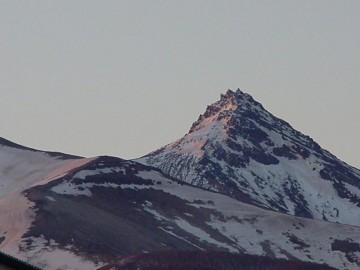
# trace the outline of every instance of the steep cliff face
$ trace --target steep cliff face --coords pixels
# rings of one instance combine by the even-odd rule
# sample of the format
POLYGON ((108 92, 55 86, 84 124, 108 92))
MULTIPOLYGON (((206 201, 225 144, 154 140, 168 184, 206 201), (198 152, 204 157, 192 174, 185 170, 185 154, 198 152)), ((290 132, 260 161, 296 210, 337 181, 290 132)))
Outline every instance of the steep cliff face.
POLYGON ((188 134, 176 141, 137 160, 139 162, 157 167, 166 173, 181 180, 194 185, 228 195, 241 201, 272 210, 293 215, 355 225, 360 225, 360 171, 346 164, 327 151, 323 149, 309 137, 294 129, 286 122, 274 116, 248 94, 244 93, 240 90, 234 91, 229 90, 215 103, 208 106, 206 110, 192 126, 188 134))

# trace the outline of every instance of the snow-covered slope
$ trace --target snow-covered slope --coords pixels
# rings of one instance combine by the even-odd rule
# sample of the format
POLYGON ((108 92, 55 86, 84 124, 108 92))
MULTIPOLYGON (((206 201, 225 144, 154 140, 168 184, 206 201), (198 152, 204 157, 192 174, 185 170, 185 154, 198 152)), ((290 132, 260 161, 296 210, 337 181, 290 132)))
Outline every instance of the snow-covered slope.
MULTIPOLYGON (((19 249, 19 244, 32 225, 37 211, 33 202, 29 201, 23 193, 27 189, 42 182, 46 179, 50 180, 49 173, 51 178, 57 175, 65 174, 72 169, 83 165, 90 160, 59 153, 40 151, 18 145, 0 137, 0 250, 8 254, 25 259, 27 257, 21 256, 19 249)), ((50 256, 47 260, 51 260, 50 256)))
POLYGON ((21 193, 35 183, 46 176, 52 171, 58 167, 65 165, 76 160, 77 158, 60 154, 42 152, 19 146, 3 139, 0 139, 0 227, 0 231, 3 235, 0 240, 0 246, 2 251, 8 252, 12 252, 17 249, 17 244, 30 225, 34 213, 31 208, 33 204, 24 197, 21 193))
POLYGON ((172 176, 194 185, 229 195, 241 201, 268 209, 293 215, 360 226, 360 171, 346 164, 327 151, 323 149, 309 137, 293 129, 287 122, 275 117, 249 95, 239 90, 235 92, 228 90, 219 101, 207 107, 206 111, 193 125, 186 136, 135 161, 159 168, 166 173, 172 176))
POLYGON ((70 171, 62 176, 32 187, 24 192, 26 198, 34 204, 35 213, 32 225, 19 244, 20 250, 18 255, 33 263, 46 269, 56 269, 62 267, 69 269, 91 269, 95 266, 118 260, 119 256, 165 250, 207 250, 254 254, 263 256, 328 264, 339 269, 358 269, 360 265, 360 228, 351 226, 296 217, 265 210, 244 203, 224 195, 197 188, 171 178, 156 169, 133 162, 110 157, 99 157, 76 169, 70 171))
POLYGON ((53 153, 47 153, 5 143, 0 145, 0 250, 22 259, 44 269, 94 269, 103 265, 118 261, 121 256, 157 251, 172 250, 181 250, 194 251, 199 250, 244 253, 269 257, 328 264, 339 269, 358 269, 360 265, 360 228, 351 226, 296 217, 264 210, 218 193, 204 190, 184 183, 164 174, 160 170, 134 162, 112 157, 80 158, 53 153))

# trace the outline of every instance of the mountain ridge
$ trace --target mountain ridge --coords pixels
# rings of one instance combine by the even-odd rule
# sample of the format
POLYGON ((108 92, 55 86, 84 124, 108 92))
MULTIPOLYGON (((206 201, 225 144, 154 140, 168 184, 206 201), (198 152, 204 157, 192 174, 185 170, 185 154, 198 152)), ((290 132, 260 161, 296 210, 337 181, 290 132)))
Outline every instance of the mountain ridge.
POLYGON ((0 143, 0 250, 46 269, 94 269, 104 266, 115 267, 122 258, 135 258, 134 263, 142 262, 145 257, 141 253, 155 254, 153 259, 165 267, 166 263, 157 258, 156 254, 167 252, 195 254, 199 252, 220 252, 251 255, 274 258, 267 262, 275 267, 282 263, 278 260, 299 261, 328 265, 343 270, 354 270, 360 267, 360 227, 358 223, 359 195, 358 178, 360 171, 347 165, 322 148, 309 137, 295 130, 286 122, 274 116, 248 94, 238 90, 225 92, 219 101, 209 106, 192 126, 188 135, 148 155, 153 166, 146 165, 144 158, 136 161, 107 156, 84 158, 37 150, 21 146, 4 139, 0 143))
POLYGON ((93 269, 119 261, 119 257, 148 252, 159 252, 163 250, 194 251, 199 250, 244 253, 274 258, 274 266, 277 259, 298 260, 330 265, 339 269, 357 269, 360 264, 360 257, 356 255, 360 248, 360 228, 351 226, 295 217, 265 210, 243 203, 224 195, 198 188, 168 176, 158 169, 122 159, 108 156, 64 160, 61 155, 55 157, 40 151, 4 146, 0 148, 0 183, 2 187, 0 194, 0 250, 45 269, 93 269), (5 192, 11 188, 11 193, 5 192))
POLYGON ((346 264, 346 269, 355 269, 360 262, 357 256, 360 228, 351 226, 295 217, 265 210, 243 203, 224 195, 197 188, 167 176, 157 169, 134 162, 112 157, 97 157, 81 167, 77 167, 69 173, 42 184, 34 186, 24 191, 25 196, 32 202, 37 210, 35 219, 19 245, 28 259, 38 261, 50 252, 69 252, 87 260, 99 263, 103 259, 116 261, 118 256, 157 251, 176 250, 192 251, 203 250, 253 254, 262 256, 329 264, 336 267, 346 264), (98 217, 102 218, 93 222, 98 217))

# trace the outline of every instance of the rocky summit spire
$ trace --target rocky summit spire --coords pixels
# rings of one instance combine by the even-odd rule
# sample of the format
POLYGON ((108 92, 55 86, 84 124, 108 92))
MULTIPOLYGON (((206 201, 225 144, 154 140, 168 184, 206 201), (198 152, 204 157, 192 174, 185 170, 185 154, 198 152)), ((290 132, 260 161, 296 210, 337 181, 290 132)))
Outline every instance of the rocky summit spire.
POLYGON ((260 109, 264 109, 262 105, 258 102, 249 94, 242 91, 239 88, 235 91, 228 89, 226 93, 220 95, 220 101, 226 101, 226 100, 234 103, 241 107, 242 104, 242 106, 246 106, 247 108, 254 107, 259 107, 260 109))
POLYGON ((199 116, 198 120, 193 124, 189 131, 189 133, 193 132, 204 126, 203 122, 209 123, 209 122, 223 119, 228 117, 234 114, 246 114, 246 112, 258 112, 264 110, 263 106, 258 102, 253 99, 252 96, 243 92, 239 89, 233 91, 229 89, 225 94, 220 94, 220 100, 208 106, 207 107, 205 112, 199 116))
POLYGON ((241 201, 268 209, 298 216, 332 221, 360 226, 360 220, 354 217, 360 216, 359 190, 360 186, 360 171, 346 164, 327 151, 323 149, 309 137, 294 129, 286 122, 276 117, 264 109, 262 105, 247 94, 238 89, 237 91, 228 90, 225 94, 221 94, 220 100, 208 106, 206 110, 192 126, 188 134, 176 141, 139 159, 140 162, 157 167, 172 176, 192 184, 228 195, 241 201))

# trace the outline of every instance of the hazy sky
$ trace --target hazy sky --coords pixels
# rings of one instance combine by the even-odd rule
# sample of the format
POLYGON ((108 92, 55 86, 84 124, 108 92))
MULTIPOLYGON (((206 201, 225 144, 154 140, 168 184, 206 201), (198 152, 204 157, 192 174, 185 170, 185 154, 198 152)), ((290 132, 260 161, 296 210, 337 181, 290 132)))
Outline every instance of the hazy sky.
POLYGON ((88 156, 105 154, 128 158, 135 158, 166 144, 184 135, 207 105, 218 100, 221 92, 239 88, 249 93, 275 115, 288 121, 292 126, 315 139, 319 144, 350 164, 359 167, 360 108, 360 1, 303 0, 295 1, 188 0, 170 1, 103 0, 41 1, 0 0, 0 117, 1 129, 0 136, 30 147, 88 156))

